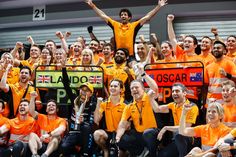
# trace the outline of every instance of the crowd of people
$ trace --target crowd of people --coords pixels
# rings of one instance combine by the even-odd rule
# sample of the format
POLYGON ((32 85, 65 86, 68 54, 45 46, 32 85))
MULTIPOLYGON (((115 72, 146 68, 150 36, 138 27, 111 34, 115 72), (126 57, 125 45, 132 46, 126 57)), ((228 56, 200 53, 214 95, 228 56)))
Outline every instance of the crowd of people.
POLYGON ((230 35, 225 41, 221 39, 216 27, 210 30, 214 36, 214 40, 208 36, 203 36, 199 43, 195 36, 190 34, 182 35, 178 41, 173 28, 174 15, 170 14, 167 17, 167 29, 169 39, 160 43, 156 35, 152 32, 150 41, 146 41, 143 35, 139 36, 140 42, 134 41, 138 30, 147 22, 163 7, 167 5, 167 0, 159 0, 157 6, 143 17, 135 22, 131 22, 132 14, 128 9, 121 9, 119 14, 121 21, 116 21, 109 17, 90 0, 84 1, 113 29, 114 35, 109 42, 97 39, 92 26, 87 27, 91 38, 88 44, 82 36, 78 37, 73 44, 68 45, 67 40, 72 33, 55 32, 55 34, 62 43, 59 47, 53 40, 47 39, 44 45, 38 45, 31 36, 26 37, 31 46, 17 42, 13 50, 1 54, 0 68, 0 157, 38 157, 79 156, 84 157, 88 156, 121 157, 135 156, 166 157, 202 156, 206 157, 217 156, 227 157, 236 156, 236 143, 234 139, 236 135, 236 89, 235 85, 236 77, 236 35, 230 35), (198 79, 204 83, 200 87, 187 85, 180 81, 173 82, 171 86, 170 102, 162 102, 165 92, 161 88, 162 82, 155 80, 146 70, 173 69, 187 69, 201 66, 202 71, 198 79), (59 105, 56 93, 57 88, 36 87, 37 79, 36 75, 37 71, 49 71, 60 72, 61 80, 66 94, 65 99, 69 101, 64 105, 59 105), (103 74, 102 82, 103 88, 97 88, 90 81, 80 82, 80 86, 71 86, 72 82, 69 73, 95 72, 100 70, 103 74), (133 45, 137 42, 136 51, 133 45))

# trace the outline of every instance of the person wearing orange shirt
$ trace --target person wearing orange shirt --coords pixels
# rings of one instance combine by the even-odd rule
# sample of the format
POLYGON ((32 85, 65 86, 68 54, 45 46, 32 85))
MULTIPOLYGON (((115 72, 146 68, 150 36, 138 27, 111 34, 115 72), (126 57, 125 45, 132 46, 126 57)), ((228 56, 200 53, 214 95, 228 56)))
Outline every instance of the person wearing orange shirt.
MULTIPOLYGON (((20 69, 19 82, 15 84, 10 84, 6 83, 7 74, 9 70, 12 67, 9 64, 1 80, 0 87, 5 93, 10 95, 11 98, 10 99, 8 104, 9 104, 10 113, 9 117, 13 117, 16 116, 19 103, 20 102, 22 98, 27 98, 25 99, 30 100, 30 92, 35 90, 33 86, 31 86, 30 82, 31 74, 31 70, 29 67, 25 66, 24 66, 20 69)), ((42 106, 37 106, 37 109, 40 110, 42 106)), ((38 95, 37 100, 40 101, 40 97, 38 95)))
POLYGON ((66 127, 67 123, 66 120, 57 116, 57 111, 58 109, 57 104, 54 100, 50 100, 48 101, 46 109, 47 115, 41 114, 36 111, 35 110, 35 99, 37 96, 37 92, 33 91, 35 92, 31 92, 31 98, 30 103, 29 112, 31 115, 37 122, 39 126, 41 135, 39 137, 36 133, 31 133, 29 139, 29 146, 32 153, 32 157, 39 157, 37 152, 39 150, 44 153, 40 156, 42 157, 46 157, 50 156, 53 152, 55 152, 59 145, 67 126, 66 127), (45 148, 47 149, 45 151, 44 147, 45 148))
MULTIPOLYGON (((0 135, 0 156, 7 155, 5 156, 10 156, 10 152, 11 153, 9 149, 7 149, 8 137, 8 133, 4 133, 6 134, 0 135)), ((3 115, 5 107, 4 101, 1 98, 0 100, 0 128, 6 123, 8 122, 8 118, 4 117, 3 115)))
MULTIPOLYGON (((208 105, 206 117, 207 120, 207 124, 193 127, 188 127, 184 124, 186 124, 185 118, 186 119, 187 112, 190 110, 190 106, 186 104, 183 108, 182 113, 180 120, 179 133, 182 135, 190 137, 200 137, 201 139, 201 144, 202 150, 198 147, 193 148, 188 154, 189 156, 193 156, 203 152, 204 151, 209 150, 209 149, 214 147, 218 140, 228 134, 231 130, 232 129, 223 124, 224 112, 224 110, 222 106, 222 105, 217 102, 213 102, 208 105)), ((205 155, 214 155, 211 151, 210 153, 205 155)))
POLYGON ((214 61, 215 61, 215 59, 213 55, 211 54, 213 42, 211 38, 207 36, 203 36, 205 37, 202 37, 201 42, 200 49, 201 47, 201 54, 199 54, 200 59, 201 58, 204 65, 204 67, 205 67, 214 61))
POLYGON ((154 146, 152 152, 156 152, 158 144, 160 144, 162 138, 166 131, 170 131, 174 133, 175 133, 174 140, 162 150, 161 149, 158 153, 160 157, 177 156, 185 156, 188 152, 192 148, 197 144, 198 140, 179 135, 177 133, 180 121, 180 118, 184 103, 185 104, 189 104, 192 106, 190 111, 187 113, 186 124, 187 126, 191 126, 197 123, 197 117, 199 113, 199 110, 196 104, 193 103, 186 98, 187 92, 187 88, 181 83, 174 83, 172 86, 172 98, 175 101, 165 105, 158 105, 158 102, 156 108, 154 111, 158 113, 167 113, 172 112, 172 114, 174 122, 174 126, 164 126, 160 131, 154 130, 149 130, 149 134, 152 135, 152 139, 153 139, 152 143, 155 147, 154 146), (184 141, 185 144, 180 145, 179 147, 179 141, 184 141), (155 139, 157 138, 158 140, 155 139))
POLYGON ((72 55, 71 57, 67 59, 67 64, 70 65, 80 65, 81 63, 81 57, 82 51, 84 48, 83 44, 80 42, 75 42, 74 44, 73 42, 72 55))
POLYGON ((9 131, 10 132, 10 136, 8 144, 9 147, 10 145, 9 149, 12 149, 12 156, 15 157, 21 157, 26 154, 27 148, 27 144, 29 140, 29 134, 33 132, 36 133, 38 133, 38 126, 34 119, 30 116, 29 115, 29 101, 26 99, 22 99, 20 102, 18 110, 19 110, 19 113, 16 118, 9 120, 9 122, 4 124, 0 129, 0 135, 1 135, 9 131))
POLYGON ((130 83, 135 77, 133 69, 131 69, 127 66, 128 54, 128 50, 124 48, 120 48, 115 51, 114 58, 115 64, 106 68, 105 75, 105 77, 103 77, 108 79, 106 80, 105 81, 105 85, 107 85, 107 89, 110 81, 115 78, 122 80, 124 87, 122 94, 127 102, 131 102, 132 98, 130 90, 130 83))
POLYGON ((217 146, 218 150, 220 151, 221 155, 216 156, 218 157, 224 157, 232 156, 234 157, 236 154, 236 144, 235 140, 236 136, 236 129, 235 127, 232 131, 231 129, 231 132, 219 140, 218 139, 217 146), (228 153, 227 156, 224 154, 227 153, 228 153))
MULTIPOLYGON (((106 130, 100 129, 96 130, 94 133, 94 139, 97 144, 101 147, 104 152, 104 157, 108 157, 109 155, 109 147, 108 145, 109 141, 114 140, 111 142, 115 142, 115 139, 112 139, 115 134, 123 112, 125 106, 127 106, 123 103, 123 99, 121 96, 122 89, 123 87, 123 83, 122 81, 117 79, 113 79, 110 83, 109 89, 110 95, 110 96, 107 101, 103 102, 102 103, 102 98, 98 98, 97 103, 97 105, 94 114, 94 123, 98 125, 101 120, 103 116, 104 113, 105 117, 106 130)), ((114 143, 109 143, 112 144, 114 143)))
POLYGON ((112 19, 108 16, 93 3, 92 0, 85 0, 85 1, 97 14, 99 16, 112 28, 114 32, 115 42, 115 49, 124 48, 128 49, 129 53, 129 56, 133 56, 129 59, 133 59, 135 58, 134 54, 134 50, 135 36, 136 36, 139 29, 147 22, 159 11, 161 7, 165 6, 167 4, 167 0, 159 0, 157 6, 143 17, 137 21, 133 22, 130 22, 132 16, 131 12, 127 9, 121 9, 120 13, 119 14, 121 21, 121 22, 116 21, 112 19))
POLYGON ((227 49, 228 50, 226 56, 230 57, 235 63, 236 55, 236 36, 235 35, 231 35, 229 36, 228 36, 226 41, 227 49))
POLYGON ((220 103, 222 103, 223 102, 222 97, 222 93, 221 95, 222 88, 220 84, 220 83, 229 79, 235 79, 236 77, 236 65, 231 61, 225 58, 224 54, 226 50, 226 45, 220 41, 215 41, 212 53, 216 60, 207 66, 205 71, 204 80, 206 84, 207 86, 208 84, 208 94, 207 92, 204 94, 207 94, 207 102, 210 102, 210 99, 214 99, 220 103))
POLYGON ((222 95, 223 101, 224 101, 222 105, 223 105, 224 111, 224 122, 228 127, 235 128, 236 126, 236 94, 235 84, 232 80, 228 80, 221 83, 222 89, 222 95))
POLYGON ((158 91, 158 87, 155 81, 148 75, 144 71, 143 67, 140 64, 138 68, 139 73, 146 82, 150 88, 149 92, 145 92, 144 84, 139 80, 133 80, 130 85, 131 93, 133 97, 134 101, 130 104, 125 107, 122 116, 121 120, 119 123, 116 136, 116 141, 119 147, 119 156, 126 156, 125 151, 129 152, 131 156, 134 155, 140 155, 143 151, 145 146, 150 150, 152 146, 149 141, 151 135, 145 134, 145 130, 153 128, 157 128, 157 125, 154 113, 156 102, 155 103, 156 94, 158 91), (129 122, 131 119, 134 127, 129 130, 128 129, 129 122))
POLYGON ((33 65, 38 62, 39 62, 39 57, 41 53, 41 50, 38 45, 32 45, 30 49, 30 58, 26 60, 21 60, 21 61, 16 58, 14 53, 12 54, 14 58, 14 65, 17 66, 27 66, 31 68, 32 71, 34 68, 34 66, 33 65))

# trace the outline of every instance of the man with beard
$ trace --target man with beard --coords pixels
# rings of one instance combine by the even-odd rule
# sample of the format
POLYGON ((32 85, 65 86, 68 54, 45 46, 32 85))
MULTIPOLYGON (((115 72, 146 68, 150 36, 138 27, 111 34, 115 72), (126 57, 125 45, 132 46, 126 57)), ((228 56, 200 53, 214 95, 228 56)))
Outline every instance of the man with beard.
POLYGON ((67 126, 67 124, 66 120, 57 116, 58 107, 56 101, 51 99, 47 102, 47 106, 46 109, 47 115, 41 114, 35 111, 35 99, 37 96, 37 91, 36 93, 35 91, 31 93, 30 105, 29 110, 30 115, 34 118, 39 126, 40 132, 40 136, 34 133, 31 133, 29 137, 29 146, 32 153, 32 157, 39 157, 38 152, 43 155, 40 156, 42 157, 47 157, 55 153, 60 143, 67 126))
POLYGON ((198 56, 201 58, 204 65, 204 67, 205 67, 214 61, 215 61, 215 59, 213 55, 211 54, 212 48, 212 44, 213 42, 211 38, 207 36, 203 36, 205 37, 202 37, 200 48, 201 48, 201 54, 198 56))
POLYGON ((96 66, 97 64, 100 65, 101 64, 99 60, 100 60, 100 57, 103 58, 103 55, 100 51, 99 53, 99 48, 100 42, 96 39, 92 39, 89 44, 89 50, 90 48, 93 52, 94 59, 96 66))
POLYGON ((157 129, 150 129, 145 131, 144 134, 146 134, 149 139, 150 150, 149 150, 152 157, 156 156, 157 147, 160 143, 164 134, 166 131, 170 131, 175 133, 175 139, 168 145, 159 152, 158 151, 158 156, 163 157, 169 157, 169 156, 173 157, 177 156, 181 157, 185 156, 192 147, 194 147, 194 140, 191 138, 189 138, 176 134, 178 130, 179 126, 180 118, 182 111, 183 106, 184 104, 188 104, 192 105, 192 106, 191 110, 187 113, 186 124, 187 126, 191 126, 196 123, 197 118, 199 111, 197 105, 189 101, 186 97, 187 92, 187 88, 181 83, 174 83, 172 87, 172 97, 174 101, 166 105, 158 105, 158 102, 156 108, 155 107, 154 112, 159 113, 167 113, 172 112, 172 114, 174 121, 174 126, 164 126, 160 131, 157 129), (184 146, 183 144, 179 145, 179 141, 180 142, 186 143, 185 144, 184 146), (158 140, 155 139, 157 138, 158 140))
POLYGON ((113 29, 115 40, 115 49, 124 48, 128 49, 129 52, 129 56, 133 56, 132 57, 128 59, 133 59, 135 58, 134 53, 134 48, 135 38, 140 28, 147 22, 159 11, 161 7, 165 6, 167 4, 167 0, 159 0, 157 6, 143 17, 140 19, 134 22, 130 22, 132 17, 132 16, 131 12, 127 9, 121 9, 119 14, 121 21, 121 22, 116 21, 112 19, 108 16, 93 3, 92 0, 85 0, 85 1, 98 15, 99 16, 113 29))
POLYGON ((206 67, 204 79, 205 79, 205 82, 208 86, 208 93, 203 93, 206 94, 207 94, 207 103, 208 103, 214 99, 220 103, 222 103, 223 102, 222 97, 222 93, 221 95, 222 88, 220 84, 222 82, 227 80, 228 79, 234 79, 236 76, 236 67, 234 63, 230 60, 225 58, 225 57, 223 54, 227 51, 226 46, 225 44, 220 41, 215 41, 214 44, 212 53, 215 58, 215 61, 210 64, 206 67))
MULTIPOLYGON (((9 120, 9 122, 0 127, 0 135, 1 135, 9 131, 10 133, 10 138, 8 144, 10 146, 9 149, 12 149, 12 156, 15 157, 20 157, 25 156, 27 149, 27 145, 29 138, 29 134, 33 132, 36 133, 38 133, 38 126, 34 119, 30 116, 29 115, 29 101, 25 99, 22 99, 19 104, 19 114, 16 118, 9 120)), ((6 156, 4 153, 4 157, 9 157, 7 156, 6 156)))
POLYGON ((133 70, 127 67, 127 62, 126 62, 129 56, 128 51, 128 50, 124 48, 119 48, 121 49, 117 49, 115 52, 114 58, 115 62, 112 66, 106 68, 108 69, 105 72, 105 78, 107 78, 107 80, 105 80, 105 84, 108 90, 108 84, 111 80, 116 78, 121 80, 123 82, 125 89, 124 88, 125 92, 123 94, 124 90, 121 95, 124 96, 125 96, 125 100, 129 102, 133 99, 132 98, 129 86, 130 86, 130 82, 134 79, 135 79, 135 76, 133 70))
POLYGON ((67 118, 69 119, 69 133, 63 138, 61 146, 63 155, 68 156, 76 152, 75 146, 77 146, 77 145, 81 147, 80 152, 81 156, 91 156, 92 150, 92 128, 94 124, 93 119, 94 118, 93 113, 96 107, 96 100, 93 96, 94 89, 92 85, 88 82, 84 83, 80 86, 79 90, 76 90, 77 95, 73 93, 71 88, 70 87, 69 78, 66 69, 66 67, 62 67, 62 82, 71 103, 71 105, 69 105, 69 113, 67 118))
MULTIPOLYGON (((10 98, 8 103, 9 105, 10 113, 9 117, 15 117, 17 113, 18 105, 19 105, 22 98, 27 98, 25 99, 30 100, 30 92, 34 91, 35 90, 33 86, 30 85, 31 71, 30 67, 24 66, 20 69, 19 82, 18 82, 14 84, 7 84, 6 79, 7 81, 7 75, 12 66, 9 64, 6 69, 1 80, 0 87, 10 98)), ((39 96, 35 99, 38 101, 40 101, 40 97, 39 96)))

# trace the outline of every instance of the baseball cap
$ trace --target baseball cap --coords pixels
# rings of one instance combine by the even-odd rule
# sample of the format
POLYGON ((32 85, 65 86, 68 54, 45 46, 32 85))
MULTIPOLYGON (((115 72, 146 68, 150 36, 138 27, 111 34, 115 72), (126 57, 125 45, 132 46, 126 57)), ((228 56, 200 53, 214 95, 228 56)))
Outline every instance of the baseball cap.
POLYGON ((93 85, 91 83, 87 82, 83 83, 80 87, 81 88, 85 86, 88 87, 88 88, 93 94, 94 90, 93 85))

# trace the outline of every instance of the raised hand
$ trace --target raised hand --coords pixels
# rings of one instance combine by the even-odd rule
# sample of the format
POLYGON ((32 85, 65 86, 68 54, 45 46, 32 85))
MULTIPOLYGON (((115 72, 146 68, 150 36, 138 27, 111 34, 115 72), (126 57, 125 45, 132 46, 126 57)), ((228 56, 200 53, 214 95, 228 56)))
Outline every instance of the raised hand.
POLYGON ((167 21, 173 21, 174 19, 174 15, 173 14, 169 14, 167 17, 167 21))
POLYGON ((36 98, 38 95, 36 91, 32 91, 30 94, 31 98, 36 98))
POLYGON ((167 4, 167 0, 159 0, 158 5, 161 7, 166 5, 167 4))
POLYGON ((61 39, 64 38, 64 34, 63 36, 62 32, 58 31, 57 30, 56 35, 57 37, 61 39))

